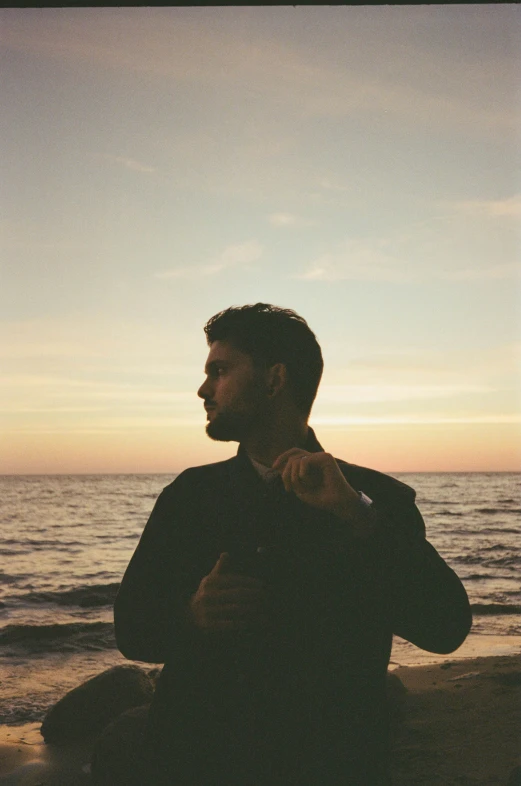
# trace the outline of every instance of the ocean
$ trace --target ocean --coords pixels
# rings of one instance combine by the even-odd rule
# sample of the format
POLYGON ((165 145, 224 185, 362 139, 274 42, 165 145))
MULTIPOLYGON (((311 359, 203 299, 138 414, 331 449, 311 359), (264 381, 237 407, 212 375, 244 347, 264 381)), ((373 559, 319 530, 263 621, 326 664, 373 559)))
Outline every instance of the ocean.
MULTIPOLYGON (((110 666, 127 662, 116 649, 112 621, 112 606, 120 581, 156 499, 162 488, 173 480, 176 475, 139 474, 133 475, 84 475, 0 476, 0 491, 2 502, 2 526, 0 536, 0 668, 2 673, 0 696, 0 723, 11 724, 38 721, 65 692, 110 666)), ((423 652, 396 637, 390 662, 394 666, 442 661, 456 657, 521 652, 521 604, 520 475, 512 473, 393 473, 395 477, 417 489, 417 502, 426 522, 428 539, 461 578, 469 594, 474 616, 473 630, 465 644, 452 656, 438 656, 423 652)))

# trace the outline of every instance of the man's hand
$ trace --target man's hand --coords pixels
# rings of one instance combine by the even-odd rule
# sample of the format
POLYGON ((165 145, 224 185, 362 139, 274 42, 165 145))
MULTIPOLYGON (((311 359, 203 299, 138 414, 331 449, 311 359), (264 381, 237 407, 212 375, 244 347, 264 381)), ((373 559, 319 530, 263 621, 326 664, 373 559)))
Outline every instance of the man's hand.
POLYGON ((212 571, 202 579, 198 589, 190 601, 190 609, 193 621, 199 629, 207 632, 220 631, 233 631, 260 626, 265 620, 265 595, 262 582, 256 578, 229 572, 230 555, 226 552, 221 554, 212 571))
POLYGON ((293 448, 280 455, 274 463, 272 468, 280 472, 286 491, 294 493, 302 501, 314 507, 328 511, 341 518, 353 523, 360 518, 360 499, 358 494, 345 479, 337 463, 331 454, 323 452, 312 453, 298 448, 293 448))

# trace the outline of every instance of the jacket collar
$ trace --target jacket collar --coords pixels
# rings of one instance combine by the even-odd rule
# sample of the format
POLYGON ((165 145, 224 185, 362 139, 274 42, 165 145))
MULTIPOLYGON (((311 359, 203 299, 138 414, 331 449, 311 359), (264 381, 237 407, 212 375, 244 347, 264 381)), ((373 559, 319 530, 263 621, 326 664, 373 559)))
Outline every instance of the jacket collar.
MULTIPOLYGON (((235 499, 239 503, 241 508, 248 508, 262 497, 266 490, 266 484, 252 464, 250 459, 243 445, 240 443, 236 456, 228 463, 229 474, 235 499)), ((323 450, 312 428, 308 426, 308 432, 306 442, 304 448, 310 452, 318 452, 323 450)))
MULTIPOLYGON (((308 427, 307 438, 303 449, 304 449, 310 452, 320 452, 324 450, 317 439, 314 431, 309 425, 308 427)), ((241 443, 239 446, 237 453, 237 457, 242 463, 247 462, 252 467, 251 462, 245 449, 241 443)))

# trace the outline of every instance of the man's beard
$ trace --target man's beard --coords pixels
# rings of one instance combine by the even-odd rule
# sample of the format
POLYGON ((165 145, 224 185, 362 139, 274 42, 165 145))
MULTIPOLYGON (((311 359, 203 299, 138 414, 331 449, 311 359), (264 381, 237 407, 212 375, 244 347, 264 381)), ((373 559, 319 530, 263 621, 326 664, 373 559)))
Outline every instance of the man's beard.
POLYGON ((234 441, 241 442, 249 432, 254 424, 258 423, 258 419, 253 412, 234 412, 229 410, 214 414, 213 419, 208 422, 206 426, 206 433, 212 440, 219 441, 234 441))

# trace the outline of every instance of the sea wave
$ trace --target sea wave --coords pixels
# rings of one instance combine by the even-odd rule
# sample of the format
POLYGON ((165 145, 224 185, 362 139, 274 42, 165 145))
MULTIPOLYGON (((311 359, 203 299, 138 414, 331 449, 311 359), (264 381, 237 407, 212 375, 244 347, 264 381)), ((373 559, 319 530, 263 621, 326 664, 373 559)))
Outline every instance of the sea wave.
POLYGON ((516 509, 508 508, 476 508, 474 511, 481 514, 490 515, 501 513, 515 513, 517 514, 521 512, 521 509, 517 508, 516 509))
POLYGON ((19 579, 19 576, 12 575, 4 572, 0 570, 0 582, 4 583, 5 584, 12 584, 16 583, 19 579))
POLYGON ((509 577, 502 577, 495 574, 483 573, 474 573, 467 576, 463 576, 466 581, 485 580, 489 580, 491 579, 496 581, 500 578, 511 578, 509 577))
POLYGON ((490 559, 484 560, 482 564, 489 567, 498 566, 516 567, 520 564, 521 560, 521 555, 512 555, 499 558, 494 559, 490 559))
POLYGON ((71 540, 60 539, 60 540, 20 538, 9 539, 3 538, 1 543, 5 546, 30 546, 34 548, 42 548, 53 547, 64 549, 62 548, 73 546, 81 546, 85 545, 85 541, 71 540))
POLYGON ((453 557, 454 562, 461 564, 474 565, 480 565, 484 567, 494 567, 498 566, 507 567, 517 567, 521 561, 521 555, 511 554, 501 557, 494 558, 490 556, 485 557, 481 554, 467 554, 463 555, 458 555, 453 557))
POLYGON ((23 549, 15 549, 11 548, 0 548, 0 556, 4 556, 10 558, 14 556, 27 556, 27 550, 23 549))
POLYGON ((477 554, 468 554, 464 555, 457 555, 453 557, 454 561, 463 564, 470 564, 472 565, 477 564, 481 564, 483 560, 482 556, 477 554))
POLYGON ((113 624, 108 622, 99 622, 38 625, 7 625, 0 633, 0 646, 5 647, 4 654, 8 656, 22 652, 26 653, 73 652, 83 650, 98 650, 112 649, 116 647, 113 624))
POLYGON ((509 551, 511 550, 511 546, 498 543, 488 546, 483 546, 481 547, 481 551, 509 551))
POLYGON ((518 535, 521 533, 521 529, 517 529, 497 527, 487 527, 479 530, 479 534, 490 534, 494 533, 509 534, 513 534, 518 535))
POLYGON ((464 513, 459 511, 445 510, 441 510, 443 511, 438 511, 436 512, 436 516, 447 516, 460 517, 464 515, 464 513))
POLYGON ((113 605, 120 583, 115 583, 103 584, 88 586, 83 586, 68 590, 60 591, 47 591, 31 592, 15 596, 11 596, 11 600, 21 601, 31 603, 54 603, 61 606, 78 606, 84 608, 89 608, 113 605))

